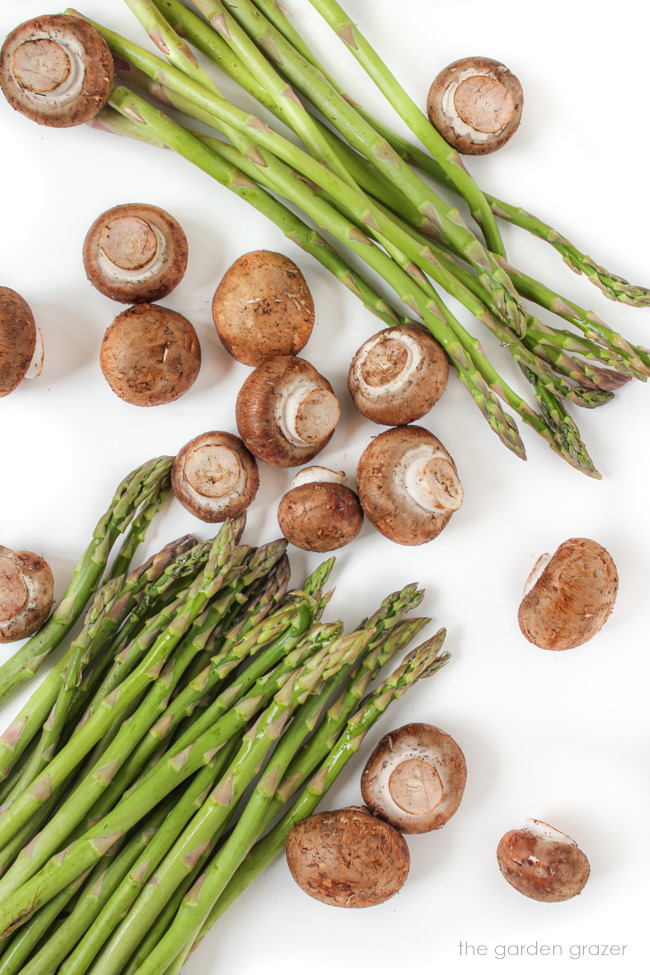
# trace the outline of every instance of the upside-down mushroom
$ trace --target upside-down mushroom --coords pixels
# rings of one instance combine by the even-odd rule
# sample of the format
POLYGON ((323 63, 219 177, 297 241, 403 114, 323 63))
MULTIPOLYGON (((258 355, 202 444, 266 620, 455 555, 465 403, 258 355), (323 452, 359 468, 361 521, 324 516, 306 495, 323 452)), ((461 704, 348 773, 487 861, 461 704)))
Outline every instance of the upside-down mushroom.
POLYGON ((364 513, 377 530, 393 541, 406 545, 420 545, 438 536, 462 502, 464 492, 452 459, 438 438, 422 427, 412 425, 395 427, 385 431, 373 439, 363 452, 357 467, 357 488, 364 513))
POLYGON ((259 475, 256 460, 238 437, 223 431, 210 431, 194 438, 179 451, 172 469, 172 487, 175 495, 182 505, 203 521, 210 523, 220 522, 243 513, 253 501, 259 485, 259 475))
POLYGON ((117 395, 130 404, 140 406, 153 406, 169 403, 177 399, 191 387, 198 374, 201 361, 200 345, 194 328, 186 318, 173 310, 158 305, 143 303, 125 310, 116 317, 105 333, 100 354, 100 364, 106 380, 117 395))
POLYGON ((270 358, 282 355, 295 355, 305 346, 311 334, 314 323, 314 305, 312 295, 300 270, 295 263, 282 254, 261 250, 242 255, 227 271, 216 290, 212 303, 213 318, 219 336, 226 349, 236 360, 251 366, 256 366, 270 358))
POLYGON ((498 150, 509 140, 519 126, 523 105, 523 92, 519 80, 500 62, 484 57, 468 57, 453 62, 440 72, 432 84, 428 94, 427 109, 430 121, 451 146, 465 154, 486 154, 498 150))
POLYGON ((613 609, 618 587, 618 577, 615 564, 606 549, 595 541, 585 538, 572 538, 562 543, 553 555, 545 554, 539 558, 528 579, 518 615, 520 628, 524 636, 532 643, 545 649, 562 650, 576 647, 585 643, 601 629, 613 609))
POLYGON ((42 370, 44 353, 41 333, 37 327, 30 306, 18 293, 7 287, 0 287, 0 397, 6 396, 14 390, 23 380, 38 377, 42 370))
POLYGON ((57 127, 66 127, 80 124, 91 120, 107 102, 113 85, 114 65, 112 56, 106 42, 92 25, 80 17, 58 14, 38 17, 20 25, 8 35, 0 51, 0 87, 12 107, 37 123, 57 127))
POLYGON ((400 890, 407 878, 410 865, 410 856, 407 844, 400 832, 362 807, 352 806, 333 811, 316 813, 298 822, 291 830, 286 844, 286 859, 293 878, 303 891, 325 904, 348 908, 360 908, 381 904, 400 890))
POLYGON ((163 209, 149 204, 122 204, 105 211, 94 221, 85 238, 83 248, 84 267, 88 278, 95 288, 108 297, 124 303, 153 302, 169 294, 181 280, 186 270, 188 254, 187 239, 179 223, 163 209))
POLYGON ((509 831, 500 840, 497 850, 497 859, 502 875, 517 891, 535 900, 545 902, 561 902, 580 894, 589 877, 590 871, 589 861, 573 839, 555 828, 535 819, 530 819, 524 828, 509 831))
POLYGON ((351 396, 358 410, 372 421, 390 426, 407 424, 424 416, 440 398, 446 386, 449 373, 448 359, 442 347, 427 330, 415 323, 385 329, 375 334, 360 347, 353 358, 348 375, 348 385, 351 396))
POLYGON ((239 434, 248 448, 256 457, 272 466, 289 467, 308 463, 329 441, 340 416, 340 406, 329 382, 306 360, 293 356, 278 356, 262 363, 249 376, 241 387, 236 404, 236 418, 239 434))
POLYGON ((346 483, 345 474, 341 471, 335 472, 323 467, 314 466, 302 469, 293 479, 290 488, 281 499, 278 509, 278 521, 281 531, 288 541, 297 547, 307 551, 324 552, 335 550, 349 543, 358 535, 363 523, 363 512, 357 495, 346 483))
POLYGON ((30 551, 15 551, 0 545, 0 643, 10 642, 22 639, 31 635, 41 627, 49 615, 53 601, 54 580, 51 568, 43 558, 30 551))
POLYGON ((466 764, 462 750, 452 737, 437 727, 423 723, 411 723, 390 732, 381 739, 365 765, 361 780, 361 790, 364 801, 371 811, 405 833, 422 833, 442 827, 457 810, 463 795, 466 779, 466 764))

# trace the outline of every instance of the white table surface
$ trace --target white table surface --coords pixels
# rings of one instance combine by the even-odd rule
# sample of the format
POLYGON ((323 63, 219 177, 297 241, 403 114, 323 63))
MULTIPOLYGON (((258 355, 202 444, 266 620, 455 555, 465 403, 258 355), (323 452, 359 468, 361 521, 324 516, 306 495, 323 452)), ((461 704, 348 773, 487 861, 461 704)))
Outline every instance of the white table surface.
MULTIPOLYGON (((400 894, 375 910, 349 911, 327 908, 300 892, 281 859, 240 899, 187 965, 188 973, 351 975, 363 970, 385 975, 412 967, 422 972, 548 971, 551 957, 530 955, 536 945, 555 945, 554 972, 637 972, 648 955, 646 877, 648 786, 648 658, 650 553, 648 525, 648 390, 634 382, 621 389, 612 405, 576 416, 603 479, 595 482, 569 468, 522 424, 529 460, 524 464, 500 445, 456 378, 424 422, 454 455, 465 489, 465 502, 436 542, 414 549, 393 545, 366 524, 358 540, 338 555, 331 612, 351 627, 388 592, 416 579, 428 590, 422 611, 447 628, 452 661, 440 675, 411 691, 375 729, 324 803, 324 809, 358 802, 362 763, 382 733, 410 720, 433 722, 455 736, 466 754, 469 780, 461 809, 442 831, 410 838, 411 876, 400 894), (611 551, 620 572, 620 591, 612 618, 589 644, 563 654, 540 650, 525 642, 516 621, 524 581, 537 557, 571 536, 591 536, 611 551), (544 819, 573 836, 589 857, 593 873, 582 896, 563 904, 541 905, 518 895, 499 875, 494 852, 501 834, 528 817, 544 819), (573 958, 575 946, 626 945, 623 956, 573 958), (501 946, 521 955, 500 960, 501 946)), ((355 413, 346 391, 347 366, 354 350, 381 326, 357 301, 261 216, 174 155, 83 128, 57 131, 39 127, 0 103, 0 282, 25 295, 43 332, 46 354, 43 375, 0 402, 0 544, 42 552, 53 567, 60 595, 100 513, 123 474, 152 455, 175 452, 190 438, 211 428, 235 431, 233 401, 249 370, 228 358, 217 338, 210 315, 211 294, 227 267, 243 252, 264 247, 285 252, 300 264, 314 293, 318 323, 304 354, 329 378, 343 403, 343 419, 321 461, 353 474, 358 456, 378 428, 355 413), (130 406, 112 394, 98 367, 101 335, 121 308, 92 289, 84 277, 80 250, 86 230, 102 209, 128 201, 154 202, 178 217, 190 242, 188 275, 165 303, 189 317, 199 333, 204 361, 195 387, 176 403, 148 410, 130 406)), ((504 61, 523 83, 525 106, 522 126, 505 150, 468 164, 485 188, 544 217, 607 266, 640 283, 650 283, 648 235, 647 10, 636 2, 549 0, 539 8, 512 0, 348 1, 348 8, 415 98, 423 103, 432 77, 450 60, 479 53, 504 61)), ((506 226, 504 233, 511 260, 597 312, 637 343, 650 345, 650 311, 612 304, 567 269, 550 247, 506 226)), ((391 112, 304 0, 286 0, 297 20, 353 92, 390 120, 391 112)), ((246 538, 254 544, 278 535, 275 508, 292 472, 263 468, 260 493, 250 512, 246 538)), ((210 532, 177 505, 168 505, 146 545, 146 554, 184 531, 210 532)), ((124 4, 85 0, 82 11, 140 41, 141 29, 124 4)), ((45 12, 37 0, 5 0, 0 7, 0 37, 24 19, 45 12)), ((292 550, 293 578, 299 583, 318 557, 292 550)), ((493 359, 523 389, 504 352, 486 340, 493 359)), ((32 687, 3 704, 4 725, 32 687)))

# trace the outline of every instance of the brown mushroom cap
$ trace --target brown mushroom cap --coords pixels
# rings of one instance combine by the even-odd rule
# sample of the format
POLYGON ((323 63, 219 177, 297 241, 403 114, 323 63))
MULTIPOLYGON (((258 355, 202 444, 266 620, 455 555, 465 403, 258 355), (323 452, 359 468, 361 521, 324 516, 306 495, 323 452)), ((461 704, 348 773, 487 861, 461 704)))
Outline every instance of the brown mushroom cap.
POLYGON ((587 882, 590 872, 588 859, 573 840, 565 834, 537 820, 531 820, 527 828, 509 831, 500 840, 497 850, 498 865, 505 879, 518 891, 528 897, 543 902, 561 902, 579 894, 587 882))
POLYGON ((313 299, 302 273, 294 262, 282 254, 263 250, 244 254, 229 268, 216 290, 212 306, 214 322, 221 340, 228 351, 235 359, 247 365, 256 366, 275 356, 296 354, 305 346, 311 334, 314 323, 314 308, 313 299))
POLYGON ((329 442, 340 415, 340 406, 329 382, 306 360, 293 356, 278 356, 259 365, 249 376, 241 387, 236 404, 236 420, 239 433, 246 446, 259 459, 275 467, 290 467, 308 463, 329 442))
POLYGON ((361 790, 364 801, 371 811, 405 833, 421 833, 442 827, 456 811, 462 798, 466 780, 466 765, 463 752, 453 738, 437 727, 422 723, 410 723, 389 733, 382 738, 368 760, 361 776, 361 790))
POLYGON ((363 511, 377 530, 392 540, 405 545, 418 545, 432 540, 443 530, 453 513, 462 504, 463 492, 453 460, 439 440, 424 428, 412 425, 395 427, 385 431, 373 439, 363 452, 357 467, 357 488, 363 511))
POLYGON ((180 397, 192 386, 199 372, 201 357, 199 341, 193 326, 185 317, 170 309, 158 305, 138 304, 120 313, 106 331, 101 348, 100 362, 105 378, 115 393, 126 402, 139 406, 153 406, 172 402, 180 397))
POLYGON ((286 847, 287 863, 295 881, 307 894, 324 903, 339 907, 358 908, 381 904, 400 890, 408 875, 410 863, 408 847, 402 834, 361 807, 347 807, 336 811, 316 813, 297 823, 290 832, 286 847))
POLYGON ((530 588, 526 592, 519 607, 518 620, 523 634, 531 642, 540 647, 552 650, 561 650, 576 647, 588 641, 599 631, 612 611, 618 589, 618 577, 615 564, 607 551, 595 541, 585 538, 572 538, 562 543, 552 557, 542 556, 534 568, 529 581, 530 588))
POLYGON ((447 383, 449 372, 448 359, 442 347, 427 330, 416 324, 390 327, 377 333, 361 346, 353 358, 348 375, 348 385, 351 396, 358 410, 371 421, 391 426, 407 424, 425 415, 442 395, 447 383))
POLYGON ((45 560, 32 552, 26 551, 15 552, 0 545, 0 643, 10 642, 28 637, 41 627, 49 615, 53 601, 54 580, 51 568, 45 560))
POLYGON ((37 330, 33 314, 28 304, 18 293, 7 287, 0 287, 0 397, 7 395, 13 391, 25 377, 33 360, 37 344, 37 330))
POLYGON ((179 451, 172 469, 172 487, 175 495, 182 505, 203 521, 211 523, 223 521, 227 518, 237 516, 247 509, 255 497, 259 484, 259 475, 256 460, 238 437, 223 431, 211 431, 195 437, 179 451))
POLYGON ((112 88, 114 73, 113 59, 106 42, 91 24, 79 17, 59 14, 38 17, 20 25, 8 35, 0 52, 0 86, 12 107, 38 123, 58 127, 77 125, 91 120, 107 102, 112 88))
POLYGON ((292 486, 281 500, 278 509, 278 523, 283 534, 290 543, 303 550, 319 552, 333 551, 349 543, 359 534, 363 521, 363 513, 357 494, 335 475, 331 478, 323 479, 329 472, 322 468, 306 468, 307 472, 314 470, 314 479, 292 486))
POLYGON ((440 72, 434 80, 428 93, 427 108, 430 121, 451 146, 466 154, 486 154, 501 148, 510 138, 519 126, 523 105, 523 92, 519 80, 500 62, 484 57, 468 57, 453 62, 440 72))
POLYGON ((153 205, 135 203, 118 205, 104 212, 94 221, 85 238, 83 248, 83 260, 87 277, 96 289, 113 300, 129 303, 156 301, 170 293, 179 283, 186 270, 188 255, 187 239, 180 225, 169 213, 153 205))

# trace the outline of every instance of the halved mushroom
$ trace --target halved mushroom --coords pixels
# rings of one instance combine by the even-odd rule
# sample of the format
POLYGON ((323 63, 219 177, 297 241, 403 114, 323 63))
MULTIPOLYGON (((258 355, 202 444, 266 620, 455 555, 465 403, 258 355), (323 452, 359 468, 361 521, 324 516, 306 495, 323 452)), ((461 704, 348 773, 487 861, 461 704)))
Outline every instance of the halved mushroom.
POLYGON ((172 487, 175 495, 182 505, 202 520, 210 523, 223 521, 227 518, 239 515, 248 508, 255 496, 259 485, 259 476, 256 460, 238 437, 223 431, 212 431, 197 436, 184 446, 177 455, 172 470, 172 487))
POLYGON ((19 294, 7 287, 0 287, 0 397, 6 396, 14 390, 23 380, 38 377, 42 370, 44 353, 41 332, 36 326, 33 314, 29 305, 19 294))
POLYGON ((305 346, 311 334, 314 323, 314 307, 312 295, 300 270, 295 263, 282 254, 263 250, 243 254, 227 271, 215 292, 212 308, 214 321, 220 338, 229 353, 237 360, 247 365, 256 366, 275 356, 296 354, 305 346))
POLYGON ((112 88, 114 75, 113 59, 106 42, 92 25, 80 17, 59 14, 38 17, 20 25, 8 35, 0 52, 0 86, 12 107, 37 123, 58 127, 77 125, 91 120, 107 102, 112 88))
POLYGON ((283 535, 295 546, 307 551, 325 552, 337 549, 349 543, 358 535, 363 523, 363 513, 357 494, 345 484, 345 474, 341 471, 335 472, 323 467, 314 466, 302 469, 294 478, 289 490, 281 499, 278 509, 278 522, 283 535))
POLYGON ((245 381, 237 397, 236 418, 239 433, 247 448, 259 459, 275 467, 290 467, 309 462, 329 441, 340 416, 340 406, 329 382, 306 360, 292 356, 278 356, 263 363, 255 369, 245 381))
POLYGON ((87 277, 96 289, 110 298, 126 303, 153 302, 169 294, 181 280, 186 270, 188 254, 187 239, 179 223, 163 209, 147 204, 122 204, 107 210, 96 219, 87 233, 83 247, 83 260, 87 277))
POLYGON ((449 372, 448 359, 442 347, 427 330, 416 324, 390 327, 377 333, 361 346, 353 358, 348 375, 348 385, 351 396, 358 410, 372 421, 390 426, 407 424, 425 415, 442 395, 447 383, 449 372))
POLYGON ((385 431, 373 439, 361 456, 357 469, 357 488, 364 513, 375 527, 389 539, 405 545, 419 545, 434 539, 444 528, 463 500, 463 490, 453 460, 442 444, 433 434, 419 426, 398 426, 385 431))
POLYGON ((588 641, 599 631, 612 611, 618 589, 618 577, 616 567, 609 553, 598 543, 588 538, 572 538, 562 543, 553 555, 545 554, 539 558, 528 580, 518 614, 519 624, 523 634, 531 642, 540 647, 552 650, 561 650, 576 647, 588 641))
POLYGON ((410 723, 389 733, 382 738, 368 760, 361 776, 361 790, 364 801, 371 811, 405 833, 421 833, 442 827, 457 810, 463 795, 466 779, 466 765, 463 753, 456 741, 439 728, 425 723, 410 723))
POLYGON ((589 877, 590 869, 589 861, 573 839, 555 828, 532 818, 523 829, 511 830, 502 837, 497 848, 498 865, 505 879, 518 891, 528 897, 543 902, 561 902, 578 895, 584 887, 589 877))
POLYGON ((410 861, 409 849, 401 833, 363 808, 352 806, 333 811, 316 813, 298 822, 291 830, 286 845, 287 864, 296 883, 308 894, 323 903, 346 908, 361 908, 381 904, 400 890, 408 876, 410 861))
POLYGON ((186 318, 173 310, 157 305, 145 303, 133 306, 118 315, 106 331, 101 348, 100 363, 106 380, 117 395, 130 404, 140 406, 153 406, 172 402, 185 393, 193 384, 198 374, 201 361, 200 345, 194 328, 186 318))
POLYGON ((0 643, 10 642, 22 639, 31 635, 41 627, 49 615, 53 601, 54 580, 51 568, 43 558, 29 551, 15 551, 0 545, 0 643))
POLYGON ((427 109, 430 121, 451 146, 465 154, 486 154, 501 148, 510 138, 519 126, 523 105, 523 92, 519 80, 500 62, 484 57, 468 57, 453 62, 440 72, 432 84, 428 94, 427 109))

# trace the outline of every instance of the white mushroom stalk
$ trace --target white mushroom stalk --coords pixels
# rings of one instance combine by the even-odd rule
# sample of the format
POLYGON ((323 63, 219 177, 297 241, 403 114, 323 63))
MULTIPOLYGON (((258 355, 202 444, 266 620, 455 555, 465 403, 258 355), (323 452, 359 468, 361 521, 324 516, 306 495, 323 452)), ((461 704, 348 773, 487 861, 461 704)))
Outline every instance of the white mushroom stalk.
POLYGON ((240 493, 245 483, 245 473, 235 449, 223 445, 215 444, 206 444, 186 456, 181 472, 183 483, 188 493, 199 502, 203 499, 209 498, 215 511, 226 506, 229 497, 233 494, 240 493))
POLYGON ((243 513, 253 500, 258 487, 259 480, 256 461, 238 437, 223 431, 210 431, 194 438, 179 451, 172 469, 172 487, 177 498, 185 507, 202 520, 208 522, 217 522, 243 513))
POLYGON ((282 397, 278 400, 276 418, 281 431, 288 440, 298 446, 318 444, 327 439, 333 431, 340 417, 340 405, 334 393, 315 384, 307 377, 296 377, 282 397))
POLYGON ((337 484, 343 486, 347 486, 348 479, 343 471, 336 471, 317 465, 313 465, 304 468, 295 475, 291 482, 290 489, 296 488, 306 484, 317 483, 326 483, 337 484))
POLYGON ((34 379, 41 375, 44 363, 44 345, 41 330, 36 327, 35 338, 35 350, 30 364, 25 374, 24 379, 34 379))
POLYGON ((427 445, 422 445, 407 451, 395 469, 393 476, 396 490, 403 490, 413 502, 427 511, 441 513, 450 513, 456 511, 462 504, 464 492, 456 471, 448 456, 427 445))
POLYGON ((356 355, 352 367, 353 376, 358 386, 367 395, 372 396, 380 390, 382 396, 396 396, 406 388, 410 380, 417 370, 423 358, 420 344, 408 333, 402 331, 386 339, 383 333, 378 333, 361 346, 356 355))
POLYGON ((121 282, 125 281, 143 283, 159 276, 167 260, 168 250, 166 238, 157 228, 138 216, 122 216, 112 221, 104 227, 101 233, 97 257, 99 266, 105 278, 121 282))

